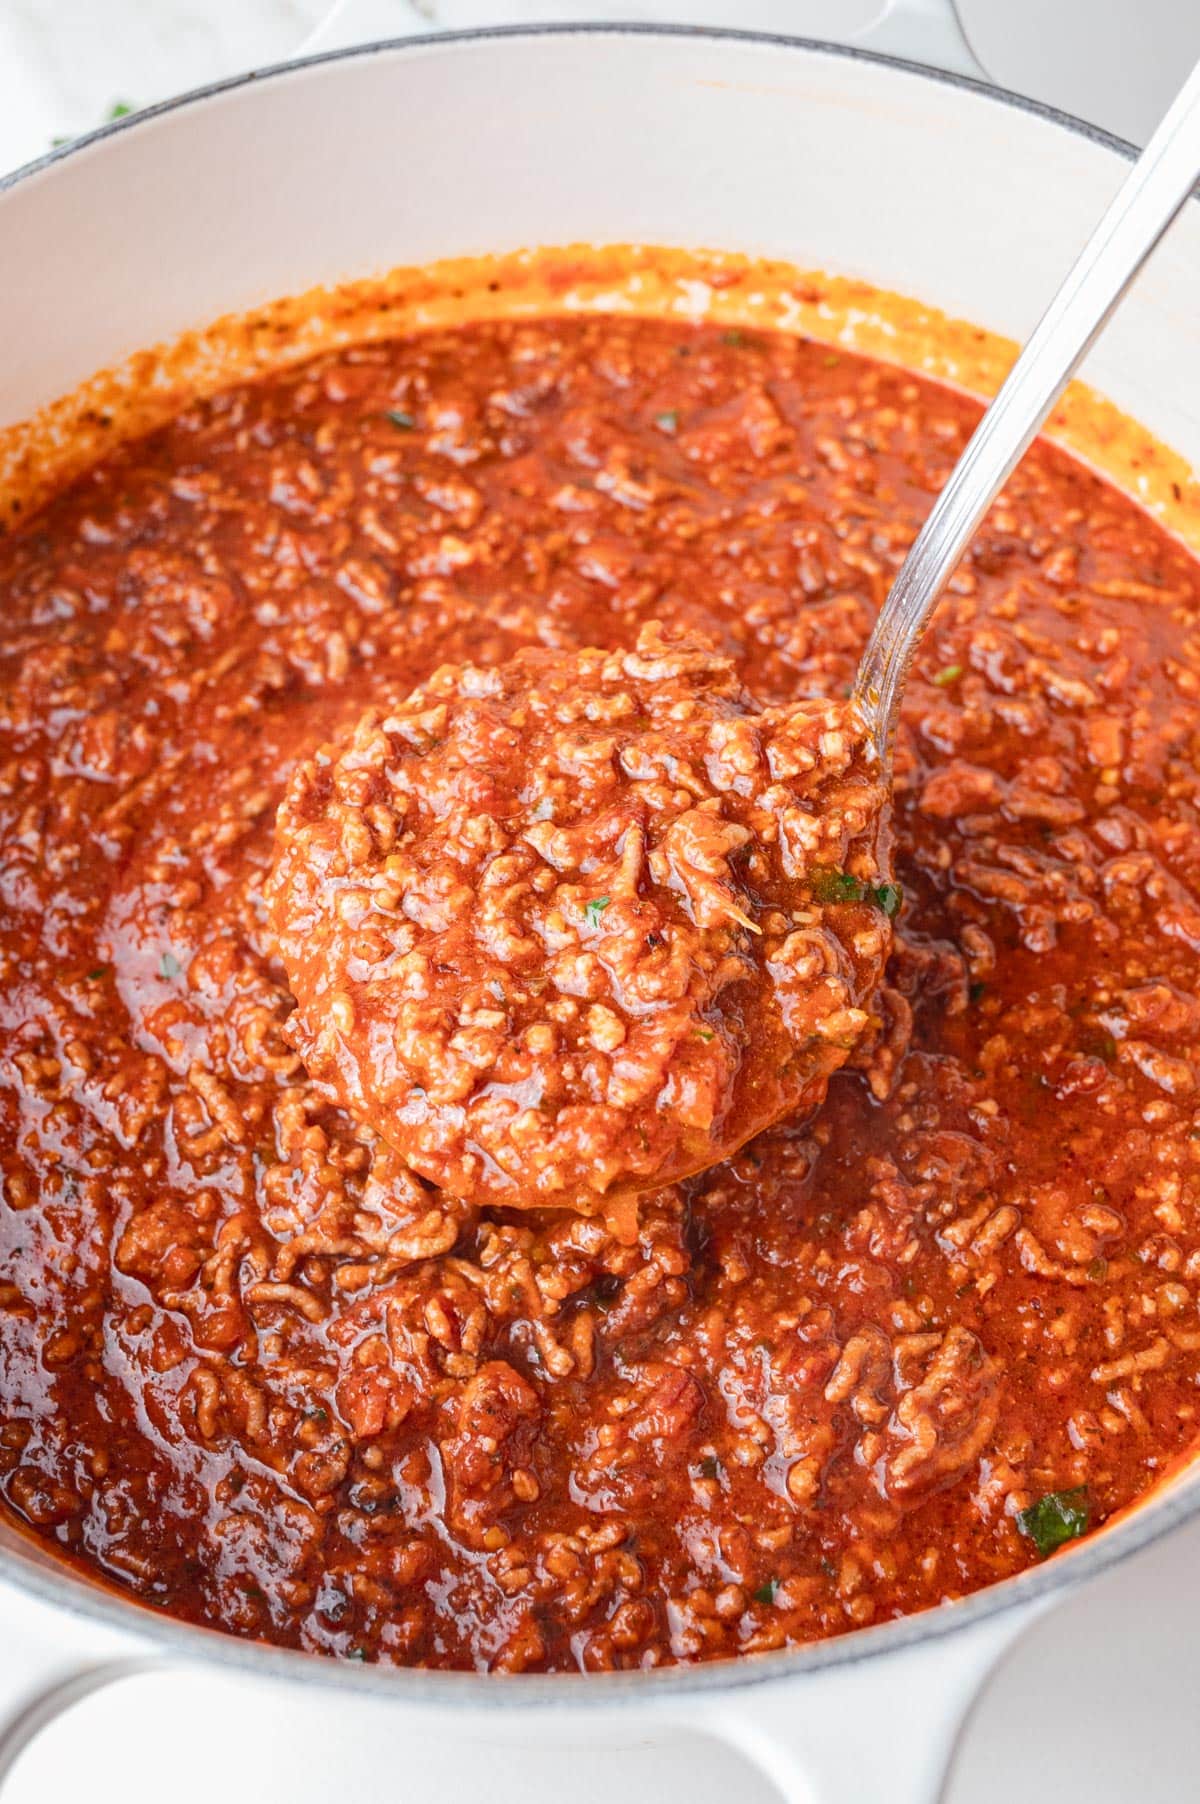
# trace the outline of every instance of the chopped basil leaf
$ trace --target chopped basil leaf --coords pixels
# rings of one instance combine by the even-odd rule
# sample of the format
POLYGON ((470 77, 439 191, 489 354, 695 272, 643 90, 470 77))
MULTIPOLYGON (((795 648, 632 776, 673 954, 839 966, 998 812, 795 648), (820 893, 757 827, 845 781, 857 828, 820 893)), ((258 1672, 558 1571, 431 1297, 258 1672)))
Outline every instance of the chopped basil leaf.
POLYGON ((1040 1557, 1044 1559, 1068 1541, 1083 1535, 1089 1526, 1089 1507, 1086 1486, 1064 1491, 1046 1493, 1028 1508, 1017 1515, 1016 1524, 1020 1533, 1033 1541, 1040 1557))
POLYGON ((773 1605, 779 1588, 779 1581, 775 1578, 770 1578, 753 1592, 755 1602, 768 1606, 773 1605))
POLYGON ((719 1478, 721 1469, 719 1460, 714 1456, 709 1455, 702 1458, 698 1463, 698 1469, 699 1475, 708 1480, 715 1480, 719 1478))
POLYGON ((858 878, 849 873, 832 868, 814 869, 812 884, 814 898, 823 905, 858 901, 862 899, 863 885, 858 878))
POLYGON ((132 105, 123 101, 117 101, 111 107, 107 117, 107 122, 112 122, 129 115, 134 111, 132 105))
POLYGON ((710 1029, 701 1027, 695 1030, 698 1036, 703 1040, 710 1043, 715 1037, 715 1031, 710 1029))
POLYGON ((675 410, 667 410, 656 415, 656 425, 665 432, 673 434, 677 430, 679 422, 679 413, 675 410))
POLYGON ((962 675, 963 665, 955 663, 944 667, 935 674, 932 679, 933 683, 938 686, 947 686, 953 683, 962 675))
POLYGON ((608 894, 591 900, 585 905, 584 912, 585 918, 589 926, 595 927, 599 926, 602 915, 610 904, 611 898, 608 894))
POLYGON ((110 967, 106 965, 99 965, 87 974, 87 981, 91 982, 101 980, 110 974, 110 967))
POLYGON ((386 418, 399 430, 413 430, 416 425, 416 420, 414 415, 402 409, 387 409, 386 418))
POLYGON ((971 1004, 977 1003, 986 992, 987 987, 986 983, 977 980, 970 983, 968 989, 968 997, 971 1004))
POLYGON ((814 869, 812 884, 814 899, 823 904, 835 904, 868 901, 890 918, 896 915, 902 905, 903 893, 898 884, 884 883, 876 886, 870 885, 850 873, 832 868, 814 869))
POLYGON ((167 951, 162 954, 160 961, 159 974, 165 979, 173 979, 179 976, 182 970, 181 964, 171 951, 167 951))

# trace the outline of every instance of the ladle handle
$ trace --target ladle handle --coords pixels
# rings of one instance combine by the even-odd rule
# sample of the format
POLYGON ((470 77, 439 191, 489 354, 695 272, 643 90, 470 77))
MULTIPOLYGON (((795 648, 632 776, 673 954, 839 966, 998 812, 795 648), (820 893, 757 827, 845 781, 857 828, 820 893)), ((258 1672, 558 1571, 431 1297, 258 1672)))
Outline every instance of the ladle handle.
POLYGON ((967 445, 901 567, 863 655, 856 688, 857 701, 885 768, 889 761, 899 696, 918 644, 946 584, 975 531, 1128 287, 1167 229, 1200 176, 1200 68, 1197 64, 1080 254, 967 445))

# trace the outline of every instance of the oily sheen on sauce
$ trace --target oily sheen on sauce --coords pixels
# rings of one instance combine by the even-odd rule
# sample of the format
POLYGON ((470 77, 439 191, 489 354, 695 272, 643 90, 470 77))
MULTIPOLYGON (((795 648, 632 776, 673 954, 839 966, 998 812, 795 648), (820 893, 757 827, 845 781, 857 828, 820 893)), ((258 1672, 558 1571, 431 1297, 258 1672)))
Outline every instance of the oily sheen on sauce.
POLYGON ((1037 446, 991 514, 942 607, 911 688, 897 759, 895 944, 870 1029, 815 1117, 783 1122, 716 1168, 644 1199, 634 1240, 576 1212, 478 1206, 424 1180, 310 1078, 287 1024, 295 1008, 265 898, 278 809, 294 771, 448 662, 493 668, 527 647, 629 649, 646 623, 706 639, 763 706, 845 695, 874 610, 978 413, 975 403, 907 373, 785 335, 600 317, 482 324, 348 350, 196 404, 146 439, 117 450, 0 544, 0 1157, 0 1489, 6 1508, 61 1552, 152 1605, 233 1632, 359 1659, 520 1670, 636 1666, 770 1649, 926 1607, 1015 1572, 1134 1501, 1195 1439, 1200 1346, 1200 1121, 1196 1105, 1200 587, 1193 559, 1126 499, 1053 448, 1037 446))

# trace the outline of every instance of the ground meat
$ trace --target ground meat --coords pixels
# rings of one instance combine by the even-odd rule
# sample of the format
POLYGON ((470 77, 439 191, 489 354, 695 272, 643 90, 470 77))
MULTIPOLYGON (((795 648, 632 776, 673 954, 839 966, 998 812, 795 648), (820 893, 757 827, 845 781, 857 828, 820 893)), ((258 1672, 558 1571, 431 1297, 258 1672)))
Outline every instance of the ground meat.
POLYGON ((881 869, 881 789, 853 712, 834 701, 761 709, 741 686, 732 661, 701 640, 646 624, 629 652, 523 652, 503 667, 445 667, 410 697, 367 713, 344 745, 325 748, 296 771, 280 811, 267 901, 297 1009, 285 1031, 320 1090, 376 1130, 421 1176, 475 1203, 616 1210, 636 1193, 711 1166, 781 1116, 811 1111, 868 1026, 899 896, 881 869))
POLYGON ((1022 462, 957 573, 909 682, 896 760, 894 861, 904 897, 877 1012, 813 1118, 781 1121, 712 1169, 643 1196, 632 1241, 599 1214, 477 1205, 419 1176, 364 1122, 318 1089, 288 1036, 295 1006, 263 894, 291 774, 449 663, 493 669, 523 649, 629 651, 650 621, 712 641, 765 708, 845 701, 873 614, 975 420, 977 404, 930 381, 790 336, 643 319, 576 317, 477 325, 347 349, 187 408, 168 428, 118 450, 0 545, 0 1507, 57 1555, 163 1612, 327 1656, 472 1669, 633 1670, 778 1648, 932 1606, 1034 1564, 1052 1542, 1132 1505, 1196 1444, 1200 1378, 1200 985, 1200 572, 1190 554, 1129 501, 1046 444, 1022 462))

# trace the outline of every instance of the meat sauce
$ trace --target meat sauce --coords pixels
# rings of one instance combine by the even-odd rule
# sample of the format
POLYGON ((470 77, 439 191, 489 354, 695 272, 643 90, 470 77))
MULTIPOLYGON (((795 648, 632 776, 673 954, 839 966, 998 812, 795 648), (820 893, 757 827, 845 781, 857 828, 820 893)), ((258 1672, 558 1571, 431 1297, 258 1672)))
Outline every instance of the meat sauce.
POLYGON ((492 668, 527 647, 629 649, 644 626, 705 637, 763 706, 844 698, 875 609, 979 412, 976 403, 908 373, 786 335, 599 317, 479 324, 351 349, 192 405, 167 427, 115 451, 0 545, 0 1496, 13 1515, 61 1553, 155 1608, 236 1633, 350 1658, 506 1670, 635 1667, 772 1649, 927 1607, 1018 1571, 1133 1502, 1194 1442, 1200 1365, 1199 804, 1200 582, 1191 556, 1131 503, 1056 449, 1036 446, 979 533, 935 622, 908 697, 897 761, 895 943, 871 1028, 815 1117, 780 1124, 713 1169, 641 1200, 635 1239, 577 1211, 482 1207, 424 1180, 307 1075, 266 894, 280 800, 306 760, 450 662, 492 668))
POLYGON ((345 740, 322 748, 295 773, 276 819, 276 855, 267 887, 272 929, 297 1008, 284 1032, 322 1092, 379 1135, 417 1174, 468 1202, 505 1207, 565 1206, 602 1216, 620 1239, 636 1237, 636 1195, 706 1170, 779 1119, 811 1112, 865 1034, 889 949, 898 890, 884 882, 880 856, 886 795, 854 704, 824 700, 762 710, 703 637, 666 634, 652 621, 626 650, 524 650, 504 666, 446 665, 412 695, 366 713, 345 740))

